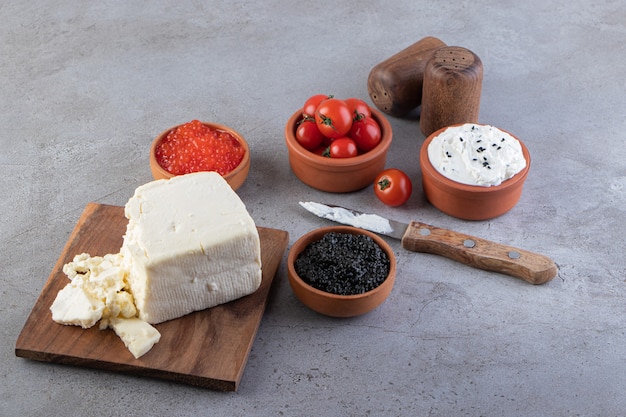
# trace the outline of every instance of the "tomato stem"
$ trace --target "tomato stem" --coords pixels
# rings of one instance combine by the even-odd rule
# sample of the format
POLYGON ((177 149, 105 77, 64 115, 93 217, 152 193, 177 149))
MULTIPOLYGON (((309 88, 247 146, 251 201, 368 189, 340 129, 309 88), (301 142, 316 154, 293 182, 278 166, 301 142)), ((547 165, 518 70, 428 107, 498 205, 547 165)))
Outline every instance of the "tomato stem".
POLYGON ((388 178, 384 178, 377 183, 380 188, 380 190, 384 190, 390 186, 391 186, 391 180, 390 182, 388 178))
POLYGON ((304 115, 303 114, 303 118, 296 124, 301 124, 308 121, 311 122, 315 122, 315 118, 310 116, 304 115))
POLYGON ((318 114, 321 120, 323 125, 331 127, 333 130, 337 131, 336 127, 333 124, 333 123, 332 119, 320 112, 318 112, 318 114))
POLYGON ((362 113, 359 113, 357 109, 355 109, 353 113, 356 115, 353 118, 353 120, 354 122, 362 120, 366 118, 366 115, 362 113))

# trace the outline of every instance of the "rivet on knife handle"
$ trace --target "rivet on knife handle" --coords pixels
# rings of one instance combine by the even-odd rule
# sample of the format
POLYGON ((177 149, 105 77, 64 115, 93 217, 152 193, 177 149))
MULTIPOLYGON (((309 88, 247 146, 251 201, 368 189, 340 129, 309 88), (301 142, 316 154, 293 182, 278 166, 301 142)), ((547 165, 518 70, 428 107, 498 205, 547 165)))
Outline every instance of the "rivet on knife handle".
POLYGON ((507 274, 524 280, 533 284, 543 284, 556 276, 557 272, 556 264, 546 256, 479 238, 413 221, 408 227, 402 239, 402 247, 410 251, 437 254, 480 269, 507 274))

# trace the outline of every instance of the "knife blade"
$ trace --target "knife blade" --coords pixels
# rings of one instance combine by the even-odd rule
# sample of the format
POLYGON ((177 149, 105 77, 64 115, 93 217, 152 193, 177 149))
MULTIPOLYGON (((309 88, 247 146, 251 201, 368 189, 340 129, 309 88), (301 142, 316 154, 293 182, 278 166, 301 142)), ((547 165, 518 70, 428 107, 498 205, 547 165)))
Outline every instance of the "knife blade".
POLYGON ((299 202, 301 206, 316 216, 339 223, 367 230, 401 240, 402 247, 409 251, 436 254, 479 269, 506 274, 536 285, 548 282, 556 276, 558 270, 556 264, 547 256, 469 235, 437 227, 413 220, 408 224, 388 219, 375 214, 370 214, 344 207, 313 202, 299 202))

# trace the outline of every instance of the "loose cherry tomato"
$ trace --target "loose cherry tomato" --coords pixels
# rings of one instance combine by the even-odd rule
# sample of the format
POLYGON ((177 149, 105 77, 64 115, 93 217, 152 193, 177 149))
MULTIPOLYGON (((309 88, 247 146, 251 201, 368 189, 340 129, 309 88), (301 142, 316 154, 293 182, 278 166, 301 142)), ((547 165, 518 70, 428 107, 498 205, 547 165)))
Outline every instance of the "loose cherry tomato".
POLYGON ((360 114, 353 122, 349 135, 355 142, 358 148, 362 152, 368 152, 377 146, 381 140, 381 130, 379 124, 371 117, 367 117, 360 114))
POLYGON ((392 206, 398 206, 404 204, 409 198, 412 192, 412 183, 408 176, 402 171, 394 168, 390 168, 383 171, 378 175, 374 183, 374 191, 376 196, 385 204, 392 206))
POLYGON ((367 117, 371 117, 371 108, 364 100, 356 98, 349 98, 344 100, 349 108, 353 117, 353 120, 360 115, 363 115, 367 117))
POLYGON ((347 158, 357 156, 358 152, 356 144, 353 140, 347 137, 342 137, 333 140, 330 145, 328 149, 328 153, 331 158, 347 158))
POLYGON ((315 112, 315 117, 319 130, 326 136, 330 138, 339 138, 345 136, 349 131, 352 125, 352 116, 348 107, 344 100, 332 98, 324 101, 318 106, 315 112))
POLYGON ((321 102, 334 97, 332 96, 334 95, 317 94, 308 98, 305 102, 302 110, 303 116, 308 117, 315 117, 315 111, 321 102))
POLYGON ((310 117, 306 117, 301 120, 297 128, 295 136, 298 143, 308 150, 313 150, 320 146, 325 138, 318 128, 314 118, 310 117))

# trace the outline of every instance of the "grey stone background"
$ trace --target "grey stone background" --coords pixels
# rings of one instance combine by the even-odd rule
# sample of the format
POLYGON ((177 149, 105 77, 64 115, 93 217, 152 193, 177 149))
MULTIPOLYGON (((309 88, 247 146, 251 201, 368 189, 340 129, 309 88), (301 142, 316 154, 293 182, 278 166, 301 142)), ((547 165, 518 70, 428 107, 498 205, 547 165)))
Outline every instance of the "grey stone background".
POLYGON ((622 416, 626 414, 625 255, 626 164, 625 160, 626 6, 622 1, 543 0, 430 2, 424 1, 231 1, 6 1, 0 5, 0 164, 3 174, 0 203, 2 269, 0 299, 0 416, 228 415, 287 416, 622 416), (309 230, 329 224, 305 213, 297 201, 322 201, 358 207, 406 222, 413 219, 546 254, 559 264, 559 276, 542 287, 505 276, 472 269, 434 255, 406 253, 392 240, 399 267, 395 289, 383 305, 368 315, 345 321, 322 317, 300 304, 289 288, 283 261, 238 392, 220 393, 158 380, 24 360, 14 356, 15 341, 82 210, 90 202, 123 205, 137 186, 151 180, 147 157, 150 142, 163 129, 195 118, 227 124, 240 131, 250 142, 253 156, 251 173, 239 193, 258 225, 289 231, 291 243, 309 230), (376 200, 371 189, 343 195, 326 194, 305 186, 290 171, 282 132, 287 119, 313 93, 368 99, 366 79, 372 66, 425 36, 436 36, 449 45, 465 46, 482 58, 484 70, 480 120, 515 133, 529 146, 533 164, 519 204, 503 217, 483 222, 467 222, 444 215, 424 200, 417 153, 424 138, 416 120, 389 118, 395 134, 387 165, 403 169, 414 179, 415 192, 405 207, 389 208, 376 200))

